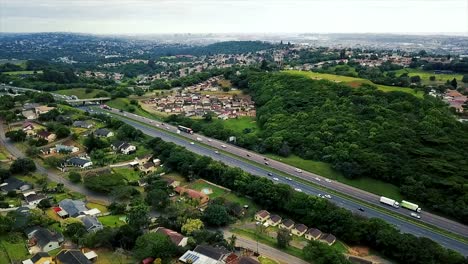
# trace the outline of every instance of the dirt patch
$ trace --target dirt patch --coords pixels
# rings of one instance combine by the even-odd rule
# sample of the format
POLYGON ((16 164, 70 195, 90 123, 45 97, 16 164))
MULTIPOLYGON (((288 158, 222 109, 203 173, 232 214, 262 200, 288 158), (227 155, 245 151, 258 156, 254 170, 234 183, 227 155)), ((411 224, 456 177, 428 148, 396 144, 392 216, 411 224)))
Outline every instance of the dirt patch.
POLYGON ((362 84, 362 82, 358 81, 351 81, 353 82, 348 82, 347 85, 352 86, 350 87, 356 88, 360 87, 362 84))
POLYGON ((354 246, 349 248, 349 254, 351 255, 358 256, 362 257, 370 255, 369 254, 369 248, 365 247, 358 246, 354 246))

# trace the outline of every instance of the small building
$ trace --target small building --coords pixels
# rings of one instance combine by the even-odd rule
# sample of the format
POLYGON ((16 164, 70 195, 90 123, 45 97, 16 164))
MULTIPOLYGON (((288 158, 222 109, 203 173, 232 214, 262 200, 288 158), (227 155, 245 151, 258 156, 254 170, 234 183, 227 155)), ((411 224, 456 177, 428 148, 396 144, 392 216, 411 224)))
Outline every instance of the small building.
POLYGON ((37 137, 45 140, 49 142, 51 142, 55 140, 56 138, 56 134, 48 132, 49 131, 42 130, 44 131, 41 131, 37 133, 37 137))
POLYGON ((270 215, 269 220, 268 218, 267 223, 271 226, 276 226, 281 222, 282 218, 280 216, 276 215, 270 215))
POLYGON ((22 264, 51 264, 53 263, 52 258, 47 252, 38 252, 29 259, 22 261, 22 264))
POLYGON ((80 217, 80 219, 83 223, 85 227, 88 232, 95 232, 99 230, 102 230, 104 227, 100 221, 94 216, 90 216, 86 215, 88 216, 80 217))
POLYGON ((208 195, 205 194, 197 191, 195 190, 190 189, 178 186, 178 187, 175 188, 175 190, 178 194, 182 196, 185 195, 190 198, 190 199, 199 201, 199 205, 203 205, 207 203, 209 200, 209 199, 208 195))
POLYGON ((180 182, 176 180, 172 179, 161 179, 167 182, 167 186, 170 187, 175 188, 179 186, 180 184, 180 182))
POLYGON ((48 252, 55 249, 59 248, 64 239, 62 234, 50 231, 50 230, 40 227, 31 228, 24 230, 28 238, 28 246, 30 253, 44 252, 48 252))
POLYGON ((68 165, 81 168, 83 169, 91 167, 94 164, 90 161, 82 158, 74 157, 70 159, 67 162, 68 165))
POLYGON ((142 166, 144 164, 150 161, 151 160, 153 155, 152 154, 148 154, 146 155, 140 156, 136 158, 135 159, 136 162, 138 162, 138 165, 142 166))
POLYGON ((144 173, 147 174, 155 171, 156 169, 156 167, 154 163, 152 162, 148 162, 143 165, 139 166, 139 170, 144 173))
POLYGON ((93 124, 90 123, 86 121, 75 121, 74 123, 73 121, 73 126, 75 127, 88 129, 93 127, 93 124))
POLYGON ((57 254, 55 258, 56 264, 92 264, 91 260, 82 252, 80 250, 72 249, 63 249, 57 254))
POLYGON ((314 228, 310 228, 305 234, 305 238, 309 240, 315 240, 319 239, 322 235, 322 232, 318 229, 314 228))
POLYGON ((126 142, 120 141, 118 141, 111 144, 113 150, 117 152, 120 152, 127 155, 135 151, 136 151, 136 146, 130 144, 126 142))
POLYGON ((260 262, 252 258, 245 256, 243 256, 238 259, 237 264, 260 264, 260 262))
POLYGON ((294 226, 295 223, 291 219, 287 219, 283 221, 279 226, 279 227, 284 229, 291 230, 294 226))
POLYGON ((94 133, 96 136, 101 137, 110 137, 114 136, 114 133, 108 129, 104 128, 100 128, 102 129, 97 129, 94 133))
POLYGON ((330 246, 334 244, 336 240, 336 237, 333 235, 331 234, 327 234, 325 233, 321 236, 320 241, 326 243, 330 246))
POLYGON ((22 111, 21 114, 28 120, 33 120, 37 118, 37 117, 36 113, 32 110, 24 110, 26 111, 22 111))
POLYGON ((51 107, 44 105, 36 107, 35 106, 35 111, 37 115, 43 114, 47 113, 52 110, 56 108, 55 107, 51 107))
POLYGON ((27 133, 27 131, 32 130, 36 129, 35 128, 33 123, 29 122, 25 122, 22 127, 22 130, 27 133))
POLYGON ((47 198, 44 194, 38 194, 33 191, 34 192, 29 192, 24 194, 24 198, 28 205, 33 206, 37 206, 40 202, 41 201, 47 198))
POLYGON ((308 227, 303 224, 297 224, 292 230, 291 232, 296 235, 299 236, 301 236, 305 234, 308 229, 308 227))
POLYGON ((270 216, 270 213, 269 212, 265 210, 262 210, 258 212, 255 215, 255 220, 260 222, 264 222, 268 220, 270 216))
POLYGON ((207 245, 197 245, 193 251, 199 253, 212 259, 214 259, 221 262, 222 260, 230 254, 230 251, 229 251, 222 247, 215 247, 207 245))
POLYGON ((169 237, 171 239, 172 243, 176 245, 177 246, 184 247, 187 245, 188 239, 188 238, 177 232, 163 227, 158 227, 154 232, 162 234, 169 237))
POLYGON ((32 187, 31 185, 25 182, 14 177, 10 177, 8 178, 3 180, 3 183, 0 184, 0 191, 3 193, 7 193, 11 191, 21 191, 23 192, 31 189, 32 187))
POLYGON ((83 201, 79 200, 72 200, 67 198, 59 202, 59 208, 62 209, 58 212, 62 211, 61 216, 76 217, 85 215, 88 210, 88 209, 83 201))
POLYGON ((58 153, 75 153, 79 151, 79 148, 74 146, 70 146, 59 144, 58 143, 55 147, 55 151, 58 153))

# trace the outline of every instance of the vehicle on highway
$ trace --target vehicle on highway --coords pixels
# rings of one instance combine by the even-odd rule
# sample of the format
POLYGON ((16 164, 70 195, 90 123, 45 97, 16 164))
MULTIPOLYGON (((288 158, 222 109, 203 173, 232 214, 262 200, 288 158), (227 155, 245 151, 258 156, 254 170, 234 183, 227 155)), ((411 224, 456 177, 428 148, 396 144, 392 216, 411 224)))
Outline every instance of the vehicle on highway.
POLYGON ((288 177, 285 178, 289 181, 292 181, 292 178, 288 177))
POLYGON ((400 206, 398 202, 390 198, 389 198, 382 196, 380 198, 380 202, 384 204, 389 205, 396 208, 400 208, 398 207, 400 206))
POLYGON ((181 127, 180 125, 176 127, 181 131, 186 133, 193 134, 193 130, 190 128, 182 126, 181 127))
POLYGON ((323 196, 326 198, 331 199, 332 198, 331 195, 327 194, 323 196))
POLYGON ((274 175, 270 172, 266 175, 271 176, 272 176, 274 175))
POLYGON ((228 146, 224 145, 221 145, 222 148, 226 148, 228 146))
POLYGON ((321 179, 317 177, 315 177, 316 182, 317 181, 321 181, 321 179))
POLYGON ((299 173, 302 173, 302 170, 298 168, 295 168, 295 171, 299 173))
POLYGON ((321 194, 316 195, 320 198, 323 198, 323 195, 321 194))
POLYGON ((402 208, 404 208, 417 212, 417 213, 421 212, 421 208, 416 204, 403 200, 402 200, 401 204, 400 204, 402 208))
POLYGON ((410 215, 415 218, 420 219, 421 217, 419 214, 415 213, 411 213, 410 215))
POLYGON ((330 183, 333 182, 329 179, 325 179, 326 182, 330 183))
POLYGON ((266 158, 263 159, 266 161, 268 161, 268 159, 266 158))
POLYGON ((215 151, 216 154, 220 154, 219 151, 215 151))
POLYGON ((250 154, 246 154, 247 157, 251 157, 251 155, 250 154))
POLYGON ((264 162, 265 165, 269 165, 269 162, 264 162))
POLYGON ((212 140, 210 139, 208 139, 208 142, 212 142, 212 140))
POLYGON ((299 188, 295 188, 294 190, 298 192, 302 192, 303 191, 299 188))
POLYGON ((272 180, 279 181, 279 178, 275 177, 276 178, 272 178, 274 179, 272 180))
POLYGON ((194 145, 194 142, 190 142, 191 145, 194 145))
POLYGON ((196 137, 197 141, 203 141, 202 138, 198 137, 197 138, 196 137))
POLYGON ((151 120, 148 122, 153 123, 153 121, 151 120))
POLYGON ((361 208, 358 208, 359 211, 364 212, 365 210, 364 209, 360 207, 361 208))

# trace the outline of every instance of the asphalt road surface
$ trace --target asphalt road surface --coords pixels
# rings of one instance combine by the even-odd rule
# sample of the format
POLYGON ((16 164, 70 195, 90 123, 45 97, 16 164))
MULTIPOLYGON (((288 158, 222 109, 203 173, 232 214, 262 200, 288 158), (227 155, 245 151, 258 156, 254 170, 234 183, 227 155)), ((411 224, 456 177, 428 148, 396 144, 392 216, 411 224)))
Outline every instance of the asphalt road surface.
MULTIPOLYGON (((208 156, 212 158, 223 162, 228 165, 240 168, 252 174, 263 177, 267 177, 276 182, 290 185, 293 188, 312 195, 331 195, 330 201, 342 207, 364 216, 380 218, 397 227, 403 232, 430 238, 443 246, 457 251, 468 257, 468 245, 464 243, 420 226, 400 219, 372 208, 347 199, 342 198, 313 187, 279 175, 262 167, 231 156, 224 155, 220 152, 216 153, 216 149, 218 149, 229 152, 235 155, 241 156, 260 163, 264 163, 264 157, 253 152, 220 141, 196 134, 191 135, 183 132, 180 135, 187 137, 191 142, 174 135, 177 131, 176 127, 136 115, 112 109, 113 113, 118 115, 122 121, 133 126, 149 136, 155 137, 159 137, 165 141, 172 142, 200 155, 208 156), (196 143, 200 141, 209 146, 196 143), (146 123, 152 127, 141 124, 140 122, 146 123), (360 207, 365 211, 358 211, 360 207), (271 176, 267 175, 270 173, 274 174, 271 176), (251 157, 246 157, 248 153, 251 157)), ((293 167, 273 160, 268 160, 269 166, 285 173, 293 175, 315 183, 375 204, 380 206, 378 195, 376 196, 334 181, 328 182, 321 176, 306 172, 299 173, 295 172, 293 167)), ((441 217, 431 215, 423 212, 421 215, 422 219, 433 217, 443 222, 448 221, 447 225, 433 224, 450 231, 467 236, 468 232, 467 227, 463 225, 441 217)), ((398 209, 393 211, 403 214, 409 215, 410 211, 403 209, 398 209)), ((93 112, 107 112, 102 110, 94 108, 93 112)), ((392 210, 392 206, 384 208, 392 210)))

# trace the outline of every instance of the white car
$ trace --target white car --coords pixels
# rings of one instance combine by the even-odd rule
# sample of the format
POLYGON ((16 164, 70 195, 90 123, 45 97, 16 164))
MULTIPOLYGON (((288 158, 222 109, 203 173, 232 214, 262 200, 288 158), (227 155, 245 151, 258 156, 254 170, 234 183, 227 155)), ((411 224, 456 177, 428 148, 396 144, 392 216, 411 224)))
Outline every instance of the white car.
POLYGON ((415 218, 419 219, 422 217, 416 213, 411 213, 410 215, 415 218))
POLYGON ((208 142, 212 142, 212 140, 210 139, 208 139, 208 142))
POLYGON ((320 182, 322 180, 320 178, 316 177, 315 176, 315 180, 320 182))
POLYGON ((331 199, 332 198, 331 195, 327 194, 326 195, 322 195, 326 198, 331 199))
POLYGON ((202 138, 198 137, 197 138, 196 137, 197 141, 202 141, 202 138))
POLYGON ((219 151, 215 151, 216 154, 219 154, 219 151))
POLYGON ((279 181, 279 179, 275 177, 276 178, 272 178, 274 179, 272 180, 279 181))
POLYGON ((303 191, 299 188, 295 188, 294 190, 298 192, 302 192, 303 191))
POLYGON ((288 177, 285 178, 289 181, 292 181, 292 178, 288 177))
POLYGON ((333 182, 329 179, 325 179, 326 182, 330 183, 333 182))
POLYGON ((190 142, 191 145, 194 145, 194 142, 190 142))
POLYGON ((222 148, 226 148, 226 145, 221 145, 222 148))
POLYGON ((302 170, 298 168, 295 168, 295 171, 299 173, 302 173, 302 170))
POLYGON ((321 194, 316 195, 320 198, 324 198, 325 197, 321 194))

